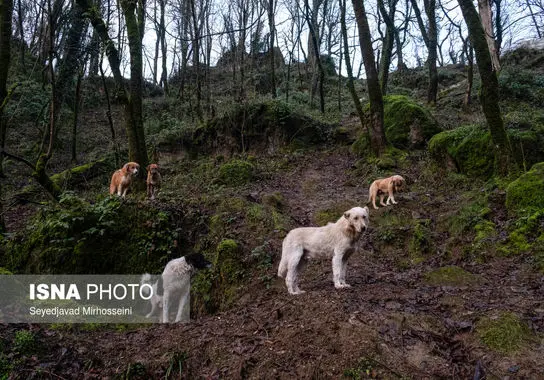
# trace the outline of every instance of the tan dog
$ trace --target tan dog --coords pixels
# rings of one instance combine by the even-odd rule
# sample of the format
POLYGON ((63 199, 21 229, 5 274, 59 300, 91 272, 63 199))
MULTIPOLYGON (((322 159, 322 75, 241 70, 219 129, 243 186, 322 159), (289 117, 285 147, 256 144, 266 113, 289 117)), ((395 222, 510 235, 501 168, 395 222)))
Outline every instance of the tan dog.
POLYGON ((287 287, 289 293, 294 295, 304 293, 298 286, 298 275, 309 259, 318 258, 332 258, 332 266, 334 286, 338 289, 350 287, 346 282, 347 262, 354 249, 355 244, 369 225, 369 208, 354 207, 343 214, 336 223, 330 223, 322 227, 302 227, 291 230, 284 239, 282 245, 282 254, 278 269, 278 276, 285 279, 287 287))
POLYGON ((127 192, 131 185, 132 177, 137 174, 140 167, 139 163, 131 162, 127 162, 124 166, 113 173, 112 177, 109 191, 111 195, 117 193, 118 196, 125 197, 127 192))
POLYGON ((371 185, 369 189, 369 197, 367 203, 371 201, 374 209, 379 209, 376 205, 376 198, 379 194, 380 200, 380 205, 385 206, 392 204, 397 204, 394 197, 394 192, 397 192, 403 188, 405 183, 405 179, 399 175, 395 175, 390 177, 382 179, 378 179, 374 181, 371 185), (386 193, 388 194, 388 198, 386 203, 384 203, 384 198, 386 193))
POLYGON ((157 192, 160 186, 161 176, 159 170, 159 166, 156 164, 151 164, 147 166, 147 181, 146 179, 147 187, 147 196, 152 200, 154 200, 157 192))

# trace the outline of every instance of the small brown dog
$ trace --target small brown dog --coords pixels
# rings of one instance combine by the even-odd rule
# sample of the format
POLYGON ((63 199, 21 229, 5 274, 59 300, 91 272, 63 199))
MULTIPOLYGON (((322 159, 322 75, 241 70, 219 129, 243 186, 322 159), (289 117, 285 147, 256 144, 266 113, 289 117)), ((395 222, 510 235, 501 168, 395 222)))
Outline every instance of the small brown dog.
POLYGON ((405 183, 405 179, 399 175, 395 175, 390 177, 382 179, 378 179, 374 181, 371 185, 369 189, 369 195, 368 202, 372 201, 373 209, 379 209, 376 205, 376 198, 379 194, 380 199, 380 203, 383 207, 392 204, 397 204, 394 198, 394 192, 397 192, 403 188, 405 183), (388 195, 387 203, 384 203, 384 199, 386 192, 388 195))
POLYGON ((139 163, 131 162, 127 162, 124 166, 113 173, 112 177, 109 191, 111 195, 117 193, 118 196, 125 197, 126 194, 131 185, 132 177, 137 174, 140 167, 139 163))
POLYGON ((157 192, 160 186, 161 176, 159 170, 159 166, 156 164, 151 164, 147 166, 147 181, 146 179, 147 187, 147 195, 149 199, 154 200, 157 192))

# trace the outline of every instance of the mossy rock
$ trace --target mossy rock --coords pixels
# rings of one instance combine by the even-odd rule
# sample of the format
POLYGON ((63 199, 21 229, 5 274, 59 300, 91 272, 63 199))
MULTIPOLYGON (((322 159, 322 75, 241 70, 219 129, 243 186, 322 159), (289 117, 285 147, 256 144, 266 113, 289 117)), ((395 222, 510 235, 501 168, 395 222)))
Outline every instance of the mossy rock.
POLYGON ((470 125, 457 128, 453 130, 441 132, 433 137, 429 143, 429 150, 433 158, 450 168, 460 172, 469 176, 477 177, 481 176, 488 177, 493 173, 493 166, 494 158, 492 145, 489 132, 482 127, 477 125, 470 125))
POLYGON ((425 274, 425 278, 426 282, 432 285, 451 286, 465 286, 473 284, 478 282, 477 277, 471 273, 457 266, 445 266, 429 272, 425 274))
POLYGON ((406 96, 398 95, 384 96, 384 124, 385 134, 388 142, 395 147, 403 149, 410 148, 423 148, 432 136, 442 131, 438 123, 426 108, 418 104, 412 99, 406 96))
POLYGON ((238 186, 243 185, 251 181, 254 175, 254 166, 249 162, 245 160, 238 159, 234 159, 220 166, 219 171, 219 178, 220 182, 228 186, 238 186))
POLYGON ((287 103, 277 100, 240 104, 231 108, 223 115, 217 117, 200 126, 193 131, 192 136, 183 136, 184 141, 180 145, 192 155, 212 153, 225 153, 229 155, 241 152, 274 152, 280 148, 294 143, 301 146, 318 145, 332 140, 335 124, 326 123, 291 108, 287 103))
MULTIPOLYGON (((433 158, 446 167, 472 177, 479 177, 488 178, 494 174, 494 163, 493 144, 488 129, 480 125, 467 125, 451 130, 442 132, 432 137, 429 143, 428 148, 433 158)), ((538 120, 525 119, 525 122, 519 120, 516 115, 510 115, 507 119, 507 131, 513 150, 515 160, 522 168, 544 160, 544 135, 538 120)))
POLYGON ((509 184, 506 189, 506 206, 509 211, 513 213, 519 213, 525 210, 540 210, 544 209, 544 162, 533 165, 530 171, 524 174, 514 181, 509 184))
POLYGON ((490 348, 500 353, 507 354, 518 351, 531 340, 531 331, 526 323, 525 323, 517 316, 510 312, 506 312, 494 319, 487 318, 479 322, 476 330, 477 334, 483 343, 490 348))

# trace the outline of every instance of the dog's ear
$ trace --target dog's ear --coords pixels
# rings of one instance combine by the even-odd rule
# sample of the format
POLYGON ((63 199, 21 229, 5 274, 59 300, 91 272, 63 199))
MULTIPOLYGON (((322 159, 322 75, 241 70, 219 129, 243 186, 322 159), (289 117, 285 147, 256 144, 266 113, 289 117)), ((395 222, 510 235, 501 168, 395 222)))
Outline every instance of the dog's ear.
POLYGON ((149 173, 151 165, 148 165, 146 168, 146 169, 149 173))
POLYGON ((349 211, 346 211, 343 215, 345 218, 349 220, 350 216, 350 215, 349 211))
POLYGON ((366 205, 363 209, 366 211, 367 215, 369 214, 369 209, 366 205))
POLYGON ((124 171, 128 171, 129 169, 130 163, 125 163, 127 164, 124 164, 122 168, 124 171))

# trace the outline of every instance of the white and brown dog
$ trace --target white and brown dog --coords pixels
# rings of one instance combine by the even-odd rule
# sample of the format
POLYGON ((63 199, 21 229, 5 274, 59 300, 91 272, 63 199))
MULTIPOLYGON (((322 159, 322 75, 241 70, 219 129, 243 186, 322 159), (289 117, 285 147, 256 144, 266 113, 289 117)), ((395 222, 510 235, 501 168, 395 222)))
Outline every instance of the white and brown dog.
POLYGON ((283 241, 282 248, 282 255, 278 269, 278 276, 285 279, 289 294, 299 294, 304 292, 298 287, 298 274, 302 270, 308 259, 324 257, 332 259, 332 266, 334 286, 338 289, 350 287, 346 282, 347 262, 354 249, 355 244, 369 225, 369 208, 354 207, 344 213, 336 223, 330 223, 322 227, 303 227, 294 229, 289 232, 283 241))
POLYGON ((146 315, 146 319, 152 317, 158 309, 162 308, 162 315, 158 320, 164 323, 169 323, 169 310, 172 305, 174 296, 179 296, 179 302, 175 322, 189 322, 190 318, 190 291, 191 277, 197 270, 211 267, 211 263, 205 259, 203 255, 199 253, 193 253, 180 258, 174 259, 167 263, 161 276, 155 282, 152 275, 147 273, 141 276, 140 284, 148 284, 152 286, 153 294, 149 300, 151 305, 151 311, 146 315))
POLYGON ((371 185, 369 189, 369 195, 367 203, 372 202, 374 209, 379 209, 376 205, 376 197, 379 196, 380 198, 380 205, 385 206, 392 204, 397 204, 394 197, 394 193, 397 192, 403 188, 405 183, 405 179, 399 175, 394 175, 387 178, 379 179, 375 180, 371 185), (388 197, 386 204, 384 202, 384 198, 387 193, 388 197))
POLYGON ((132 177, 138 173, 140 166, 137 162, 127 162, 122 168, 115 171, 112 176, 110 186, 109 192, 111 195, 116 194, 121 197, 125 197, 127 192, 130 187, 132 181, 132 177))
POLYGON ((149 199, 154 200, 161 183, 161 176, 159 170, 159 166, 156 164, 151 164, 147 166, 147 178, 146 182, 147 186, 147 195, 149 199))

